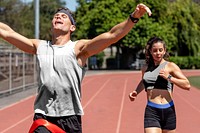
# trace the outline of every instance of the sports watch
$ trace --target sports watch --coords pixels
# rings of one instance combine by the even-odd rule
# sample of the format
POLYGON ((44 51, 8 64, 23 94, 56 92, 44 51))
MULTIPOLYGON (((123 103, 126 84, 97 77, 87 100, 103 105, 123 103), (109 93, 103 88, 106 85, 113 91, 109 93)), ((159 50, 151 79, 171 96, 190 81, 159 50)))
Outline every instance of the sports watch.
POLYGON ((134 18, 131 13, 129 17, 133 23, 137 23, 139 20, 139 18, 134 18))

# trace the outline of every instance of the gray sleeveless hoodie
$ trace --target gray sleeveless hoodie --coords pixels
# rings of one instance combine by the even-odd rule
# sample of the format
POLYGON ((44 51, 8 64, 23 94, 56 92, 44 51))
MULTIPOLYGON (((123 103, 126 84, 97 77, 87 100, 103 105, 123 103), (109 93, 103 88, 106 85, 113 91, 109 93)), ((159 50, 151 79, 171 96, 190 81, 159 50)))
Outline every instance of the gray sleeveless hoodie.
POLYGON ((38 94, 35 101, 34 107, 35 113, 41 113, 48 116, 52 116, 56 117, 59 116, 80 115, 84 115, 83 110, 81 104, 81 83, 83 78, 85 74, 85 69, 78 65, 74 50, 75 42, 70 41, 64 45, 60 46, 56 45, 52 45, 51 42, 42 40, 39 45, 37 51, 37 59, 39 75, 39 82, 38 94))

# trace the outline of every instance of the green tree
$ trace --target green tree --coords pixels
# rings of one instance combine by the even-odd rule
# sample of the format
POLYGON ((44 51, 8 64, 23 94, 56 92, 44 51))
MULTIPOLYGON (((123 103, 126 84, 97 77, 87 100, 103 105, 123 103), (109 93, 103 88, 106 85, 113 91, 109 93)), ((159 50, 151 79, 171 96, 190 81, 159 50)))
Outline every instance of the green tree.
POLYGON ((5 23, 12 27, 15 31, 21 34, 31 38, 34 34, 34 29, 33 31, 34 25, 34 18, 33 16, 34 12, 31 12, 30 8, 31 8, 29 4, 26 4, 24 3, 20 0, 1 0, 0 3, 0 21, 5 23))
POLYGON ((104 1, 93 0, 90 2, 83 0, 78 0, 80 6, 77 10, 76 12, 77 24, 77 30, 75 34, 76 34, 77 39, 84 38, 88 38, 90 39, 100 34, 101 33, 108 31, 111 27, 120 22, 126 17, 128 16, 126 15, 125 17, 121 15, 123 14, 119 8, 119 7, 118 3, 114 0, 110 0, 104 1))
MULTIPOLYGON (((78 31, 75 34, 78 39, 83 38, 92 38, 101 33, 108 31, 111 27, 124 20, 128 17, 130 13, 132 13, 135 7, 141 1, 123 0, 118 1, 114 0, 110 0, 106 1, 100 0, 93 0, 89 2, 84 0, 79 0, 80 7, 78 9, 76 13, 77 21, 77 27, 78 31)), ((131 58, 136 56, 137 51, 143 49, 148 39, 153 36, 157 36, 161 37, 167 41, 170 50, 173 47, 172 42, 176 42, 176 38, 174 35, 174 31, 172 27, 172 23, 168 23, 164 21, 165 17, 165 12, 169 4, 168 0, 159 0, 155 1, 148 0, 143 2, 152 8, 153 16, 149 17, 146 15, 140 19, 140 21, 135 25, 134 29, 130 31, 131 32, 114 45, 119 46, 122 51, 121 57, 121 67, 126 68, 129 63, 129 57, 131 58)))
MULTIPOLYGON (((82 0, 78 0, 80 6, 77 10, 76 12, 77 24, 77 30, 75 33, 75 35, 77 39, 86 38, 90 39, 100 34, 109 30, 115 25, 121 22, 126 19, 133 10, 133 8, 136 3, 135 3, 131 0, 123 0, 118 1, 114 0, 109 0, 105 1, 101 0, 102 1, 96 0, 88 1, 82 0)), ((118 48, 117 57, 119 61, 119 47, 121 43, 121 41, 120 41, 115 44, 118 48)))
POLYGON ((177 42, 176 49, 178 53, 178 55, 183 56, 197 56, 200 51, 200 37, 199 39, 200 33, 200 18, 199 13, 200 15, 200 9, 199 11, 200 6, 190 0, 185 0, 183 3, 181 0, 177 0, 177 1, 172 3, 169 8, 168 12, 168 16, 172 19, 173 27, 175 31, 175 36, 176 36, 178 41, 177 42))
POLYGON ((61 7, 65 7, 66 3, 65 4, 64 0, 53 0, 55 1, 49 0, 44 0, 40 1, 40 38, 43 39, 51 39, 51 31, 50 33, 51 27, 51 21, 56 10, 61 7))

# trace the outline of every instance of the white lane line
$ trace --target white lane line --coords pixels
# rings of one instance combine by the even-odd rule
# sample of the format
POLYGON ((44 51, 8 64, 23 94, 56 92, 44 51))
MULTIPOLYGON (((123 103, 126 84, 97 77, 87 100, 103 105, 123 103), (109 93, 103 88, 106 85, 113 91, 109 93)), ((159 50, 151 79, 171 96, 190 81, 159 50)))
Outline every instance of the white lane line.
POLYGON ((13 125, 7 128, 0 132, 3 133, 4 133, 15 127, 19 124, 20 124, 33 116, 33 114, 32 114, 30 115, 29 115, 23 119, 19 121, 13 125))
POLYGON ((124 106, 125 96, 127 85, 127 80, 126 78, 125 83, 123 91, 123 95, 122 98, 121 105, 119 113, 117 126, 116 133, 119 133, 120 129, 121 121, 123 109, 124 106))
POLYGON ((87 83, 92 81, 96 79, 97 78, 91 78, 93 79, 89 79, 86 81, 83 80, 83 81, 81 85, 82 87, 87 84, 87 83))
POLYGON ((83 107, 84 110, 94 99, 104 88, 106 85, 110 80, 109 78, 105 83, 104 81, 104 83, 101 87, 90 99, 83 107))
MULTIPOLYGON (((4 133, 15 127, 19 124, 25 121, 34 115, 32 114, 30 115, 29 115, 23 119, 19 121, 13 125, 7 128, 2 131, 0 131, 0 133, 4 133)), ((35 95, 31 95, 33 96, 30 96, 26 98, 14 103, 10 105, 0 109, 0 111, 3 111, 4 110, 12 107, 23 102, 32 98, 36 96, 35 95)))

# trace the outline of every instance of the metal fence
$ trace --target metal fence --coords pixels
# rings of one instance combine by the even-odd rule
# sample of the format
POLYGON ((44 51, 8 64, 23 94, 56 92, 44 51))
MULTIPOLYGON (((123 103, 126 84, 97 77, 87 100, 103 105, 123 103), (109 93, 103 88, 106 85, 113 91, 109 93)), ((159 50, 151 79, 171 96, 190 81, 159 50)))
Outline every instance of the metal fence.
POLYGON ((0 97, 1 97, 15 93, 21 91, 23 91, 36 86, 37 84, 36 76, 37 78, 36 69, 35 56, 14 50, 2 50, 1 48, 0 53, 0 97))

